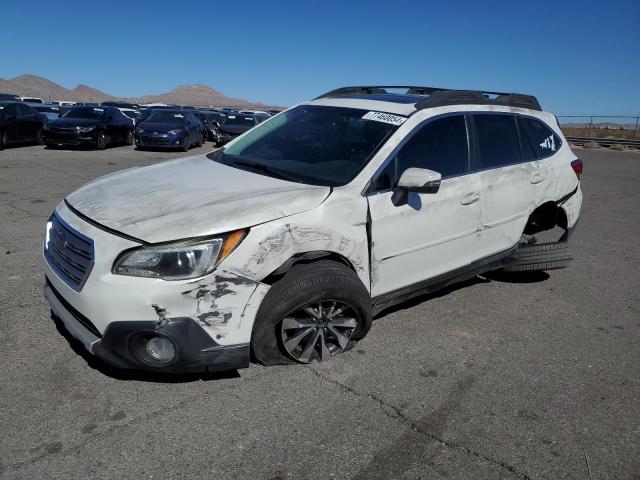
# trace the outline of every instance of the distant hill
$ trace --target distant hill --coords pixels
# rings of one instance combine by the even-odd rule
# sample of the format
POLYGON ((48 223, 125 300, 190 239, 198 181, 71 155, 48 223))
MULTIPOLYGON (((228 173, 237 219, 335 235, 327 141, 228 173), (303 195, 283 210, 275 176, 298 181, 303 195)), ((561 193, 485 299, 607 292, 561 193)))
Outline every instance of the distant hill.
POLYGON ((162 103, 201 106, 235 106, 247 108, 268 108, 267 104, 250 102, 246 100, 228 97, 206 85, 179 85, 169 92, 165 93, 145 95, 141 97, 125 98, 113 96, 95 89, 89 86, 81 84, 72 89, 68 89, 45 78, 33 75, 26 74, 10 79, 0 79, 0 93, 10 93, 23 96, 39 97, 46 101, 53 100, 62 100, 80 102, 101 102, 111 100, 128 101, 134 103, 162 103))

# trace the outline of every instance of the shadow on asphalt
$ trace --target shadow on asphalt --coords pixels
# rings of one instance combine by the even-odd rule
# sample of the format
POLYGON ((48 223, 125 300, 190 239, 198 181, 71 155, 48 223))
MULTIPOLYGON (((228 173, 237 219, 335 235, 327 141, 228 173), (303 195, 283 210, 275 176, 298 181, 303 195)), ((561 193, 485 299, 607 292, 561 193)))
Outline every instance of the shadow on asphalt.
POLYGON ((495 271, 482 275, 486 278, 492 281, 503 283, 537 283, 548 280, 551 276, 546 272, 542 271, 532 272, 515 272, 495 271))
MULTIPOLYGON (((95 146, 90 144, 84 145, 45 145, 44 148, 46 150, 53 150, 76 151, 96 151, 98 150, 95 146)), ((108 150, 120 147, 127 146, 121 143, 111 143, 106 146, 103 150, 108 150)))
POLYGON ((186 374, 173 374, 149 371, 119 369, 108 364, 98 357, 90 354, 79 341, 70 334, 60 319, 52 313, 51 318, 54 322, 58 331, 68 342, 73 351, 84 359, 87 364, 92 368, 107 376, 118 380, 131 381, 137 381, 159 383, 185 383, 197 381, 207 381, 239 378, 240 376, 237 370, 232 370, 224 372, 205 372, 186 374))
POLYGON ((444 296, 461 289, 482 283, 498 282, 503 283, 536 283, 544 281, 550 278, 549 274, 545 272, 506 272, 499 270, 480 275, 468 280, 454 284, 432 293, 428 293, 420 295, 401 303, 389 307, 381 311, 373 317, 375 321, 385 316, 395 312, 408 309, 430 300, 444 296))

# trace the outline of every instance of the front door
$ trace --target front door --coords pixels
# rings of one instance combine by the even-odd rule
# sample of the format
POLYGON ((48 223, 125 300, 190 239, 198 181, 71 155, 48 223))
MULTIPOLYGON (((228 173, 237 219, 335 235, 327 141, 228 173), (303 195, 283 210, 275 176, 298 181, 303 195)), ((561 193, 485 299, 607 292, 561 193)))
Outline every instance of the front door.
POLYGON ((478 232, 480 224, 480 184, 476 175, 469 174, 470 166, 467 126, 465 116, 461 114, 432 119, 418 126, 392 155, 392 159, 374 180, 368 197, 371 220, 371 292, 374 297, 406 287, 451 271, 469 264, 481 256, 478 252, 478 232), (396 204, 392 201, 393 191, 397 180, 405 169, 411 167, 424 168, 440 172, 443 178, 438 193, 410 193, 406 203, 396 204))

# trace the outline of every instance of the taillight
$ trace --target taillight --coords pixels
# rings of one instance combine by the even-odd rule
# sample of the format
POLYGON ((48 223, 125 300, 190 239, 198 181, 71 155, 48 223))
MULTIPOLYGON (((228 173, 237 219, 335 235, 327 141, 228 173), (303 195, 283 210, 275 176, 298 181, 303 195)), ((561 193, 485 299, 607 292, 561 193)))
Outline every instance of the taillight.
POLYGON ((579 179, 580 181, 583 170, 583 164, 582 160, 578 159, 575 160, 571 162, 571 166, 578 179, 579 179))

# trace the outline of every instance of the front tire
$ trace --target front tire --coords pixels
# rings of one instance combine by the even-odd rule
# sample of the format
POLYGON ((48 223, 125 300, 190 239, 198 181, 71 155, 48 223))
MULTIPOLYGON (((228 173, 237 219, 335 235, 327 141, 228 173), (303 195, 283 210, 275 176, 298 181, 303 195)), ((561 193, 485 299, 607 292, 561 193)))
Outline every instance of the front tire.
POLYGON ((314 363, 326 361, 348 350, 370 330, 372 317, 370 295, 356 274, 344 264, 329 260, 322 260, 314 263, 294 265, 287 274, 272 286, 260 306, 252 332, 251 346, 254 359, 264 365, 303 363, 314 363))
POLYGON ((183 145, 180 149, 184 152, 188 152, 189 149, 191 145, 191 141, 189 136, 185 136, 185 140, 183 145))
POLYGON ((8 141, 6 132, 0 131, 0 150, 3 150, 7 145, 7 143, 8 141))
POLYGON ((39 129, 36 134, 36 144, 39 145, 44 145, 45 143, 43 131, 43 129, 39 129))
POLYGON ((107 140, 106 135, 104 132, 99 132, 96 141, 96 149, 98 150, 102 150, 106 149, 107 144, 107 140))

